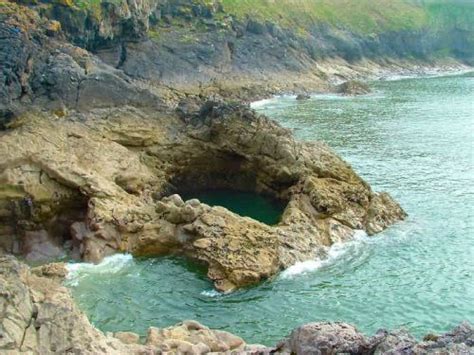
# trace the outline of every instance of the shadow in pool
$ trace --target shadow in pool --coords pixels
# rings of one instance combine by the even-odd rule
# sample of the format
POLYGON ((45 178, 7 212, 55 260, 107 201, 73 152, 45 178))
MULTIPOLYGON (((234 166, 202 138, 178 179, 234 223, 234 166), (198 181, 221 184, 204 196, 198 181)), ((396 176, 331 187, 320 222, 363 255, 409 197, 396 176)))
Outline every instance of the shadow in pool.
POLYGON ((278 223, 286 205, 281 202, 252 192, 246 192, 223 189, 216 189, 214 190, 204 190, 182 193, 183 199, 187 200, 195 198, 206 204, 213 206, 222 206, 239 215, 249 217, 269 225, 274 225, 278 223))

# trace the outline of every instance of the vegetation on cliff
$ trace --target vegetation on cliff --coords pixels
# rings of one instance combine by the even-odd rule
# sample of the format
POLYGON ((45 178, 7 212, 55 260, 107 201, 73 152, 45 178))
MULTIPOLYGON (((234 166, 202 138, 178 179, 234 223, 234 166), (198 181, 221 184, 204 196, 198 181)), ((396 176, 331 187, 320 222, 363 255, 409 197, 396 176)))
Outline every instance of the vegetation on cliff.
POLYGON ((281 0, 277 1, 265 0, 222 0, 224 11, 242 18, 248 17, 278 23, 283 26, 294 28, 308 28, 318 23, 327 24, 339 28, 343 27, 360 33, 379 33, 385 31, 414 30, 429 26, 438 27, 469 26, 473 27, 472 16, 474 4, 466 1, 446 1, 382 0, 361 0, 357 1, 345 0, 281 0))

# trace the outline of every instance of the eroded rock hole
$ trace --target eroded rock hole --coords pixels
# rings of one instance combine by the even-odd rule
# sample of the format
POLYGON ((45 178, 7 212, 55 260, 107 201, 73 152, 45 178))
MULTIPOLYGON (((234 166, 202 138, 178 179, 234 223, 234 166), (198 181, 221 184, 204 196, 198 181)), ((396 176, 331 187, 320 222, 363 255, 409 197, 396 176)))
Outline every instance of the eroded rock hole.
POLYGON ((191 159, 185 163, 183 168, 177 172, 171 182, 170 194, 178 193, 185 200, 198 199, 203 203, 213 206, 222 206, 239 215, 252 218, 269 225, 274 225, 279 222, 288 201, 283 201, 278 192, 269 187, 259 172, 259 166, 239 154, 228 152, 213 151, 191 159))
POLYGON ((269 225, 275 225, 279 222, 284 210, 285 204, 278 200, 265 196, 260 195, 254 192, 230 190, 228 189, 210 189, 208 190, 189 191, 182 194, 183 199, 188 200, 193 198, 197 198, 203 203, 213 206, 221 206, 241 216, 249 217, 269 225))

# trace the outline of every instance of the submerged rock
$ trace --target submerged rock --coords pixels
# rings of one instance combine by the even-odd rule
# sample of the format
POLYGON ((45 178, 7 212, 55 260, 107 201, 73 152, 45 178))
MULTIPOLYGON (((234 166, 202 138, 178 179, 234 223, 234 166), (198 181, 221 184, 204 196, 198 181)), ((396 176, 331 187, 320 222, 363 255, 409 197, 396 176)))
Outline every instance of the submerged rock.
POLYGON ((360 81, 355 80, 351 80, 343 83, 337 86, 337 92, 342 94, 345 95, 352 95, 350 96, 362 95, 370 93, 371 91, 370 87, 367 84, 360 81))
POLYGON ((296 98, 296 100, 301 101, 308 100, 312 97, 309 94, 305 93, 301 94, 298 94, 296 98))

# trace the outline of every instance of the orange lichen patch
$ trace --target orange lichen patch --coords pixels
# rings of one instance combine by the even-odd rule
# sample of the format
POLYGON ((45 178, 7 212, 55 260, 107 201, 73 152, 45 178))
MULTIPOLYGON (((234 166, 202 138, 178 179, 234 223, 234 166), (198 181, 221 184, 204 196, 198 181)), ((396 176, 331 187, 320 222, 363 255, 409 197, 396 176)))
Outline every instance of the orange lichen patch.
POLYGON ((71 0, 56 0, 56 3, 63 6, 70 7, 74 6, 74 2, 71 0))
POLYGON ((51 22, 50 20, 46 26, 46 30, 50 33, 56 33, 60 31, 61 29, 61 23, 55 20, 52 20, 51 22))
POLYGON ((0 20, 4 21, 13 28, 17 29, 18 33, 27 33, 34 29, 37 29, 37 24, 40 19, 37 13, 25 6, 20 5, 9 1, 0 0, 0 20))

